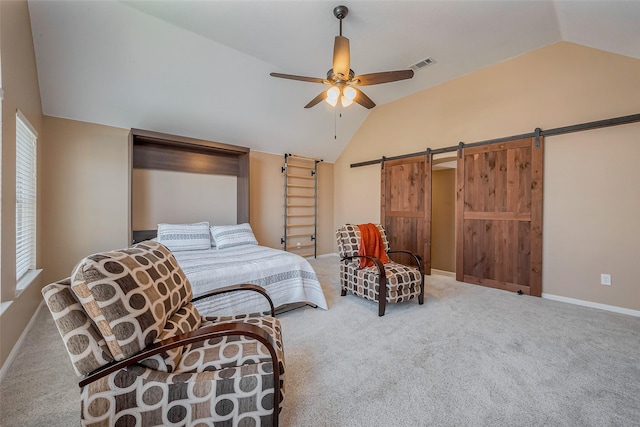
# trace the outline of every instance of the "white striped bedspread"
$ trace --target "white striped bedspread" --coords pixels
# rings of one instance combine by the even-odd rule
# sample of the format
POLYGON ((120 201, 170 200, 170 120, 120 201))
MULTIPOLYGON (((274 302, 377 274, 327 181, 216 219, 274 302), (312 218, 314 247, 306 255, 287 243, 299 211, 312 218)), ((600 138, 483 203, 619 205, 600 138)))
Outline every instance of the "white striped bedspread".
MULTIPOLYGON (((314 270, 307 260, 298 255, 280 250, 256 245, 245 245, 221 250, 216 249, 173 252, 175 257, 191 283, 194 297, 204 294, 208 291, 230 285, 248 283, 258 285, 265 289, 273 301, 275 308, 294 303, 309 303, 326 310, 327 304, 321 286, 314 270)), ((242 291, 224 294, 196 302, 196 306, 202 315, 209 316, 229 315, 264 311, 268 310, 268 304, 263 296, 255 292, 242 291)))

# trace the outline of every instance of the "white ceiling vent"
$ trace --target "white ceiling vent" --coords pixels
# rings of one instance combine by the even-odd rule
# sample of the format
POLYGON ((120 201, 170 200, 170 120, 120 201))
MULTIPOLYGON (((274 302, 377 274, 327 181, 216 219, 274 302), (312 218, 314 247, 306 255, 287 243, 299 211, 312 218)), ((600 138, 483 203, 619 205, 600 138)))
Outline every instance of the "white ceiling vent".
POLYGON ((409 68, 415 71, 417 71, 426 67, 432 65, 436 62, 433 58, 429 57, 409 66, 409 68))

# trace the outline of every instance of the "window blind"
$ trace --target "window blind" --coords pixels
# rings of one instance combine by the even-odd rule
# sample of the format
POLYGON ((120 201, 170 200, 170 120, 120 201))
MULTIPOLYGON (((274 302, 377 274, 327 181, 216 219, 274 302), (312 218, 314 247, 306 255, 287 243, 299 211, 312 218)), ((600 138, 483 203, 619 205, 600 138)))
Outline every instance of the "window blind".
POLYGON ((37 133, 19 111, 16 115, 16 276, 19 281, 29 270, 35 269, 36 251, 36 200, 37 196, 36 175, 37 133))

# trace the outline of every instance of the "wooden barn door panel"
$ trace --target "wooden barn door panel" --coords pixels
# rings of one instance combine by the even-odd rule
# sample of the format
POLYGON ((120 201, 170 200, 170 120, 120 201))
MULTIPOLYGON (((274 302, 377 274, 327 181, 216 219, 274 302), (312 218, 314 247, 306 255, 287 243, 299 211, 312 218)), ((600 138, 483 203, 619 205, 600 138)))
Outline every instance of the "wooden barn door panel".
POLYGON ((534 137, 514 141, 464 149, 463 154, 458 160, 457 183, 457 245, 456 280, 539 296, 541 292, 542 232, 542 182, 543 142, 541 137, 537 148, 534 137))
MULTIPOLYGON (((407 250, 418 254, 422 257, 426 274, 430 274, 431 262, 430 256, 431 206, 431 156, 422 156, 383 162, 381 174, 381 223, 385 228, 390 245, 392 250, 407 250)), ((405 255, 393 255, 392 258, 397 262, 411 264, 411 259, 405 255)))

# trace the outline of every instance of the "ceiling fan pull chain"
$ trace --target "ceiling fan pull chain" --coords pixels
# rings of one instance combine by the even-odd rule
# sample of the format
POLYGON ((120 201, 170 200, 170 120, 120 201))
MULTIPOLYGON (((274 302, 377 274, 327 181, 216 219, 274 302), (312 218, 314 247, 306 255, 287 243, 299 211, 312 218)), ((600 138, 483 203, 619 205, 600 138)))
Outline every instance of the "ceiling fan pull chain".
POLYGON ((334 110, 334 139, 337 140, 337 117, 343 118, 342 117, 342 113, 338 114, 340 115, 338 116, 337 110, 334 110))

